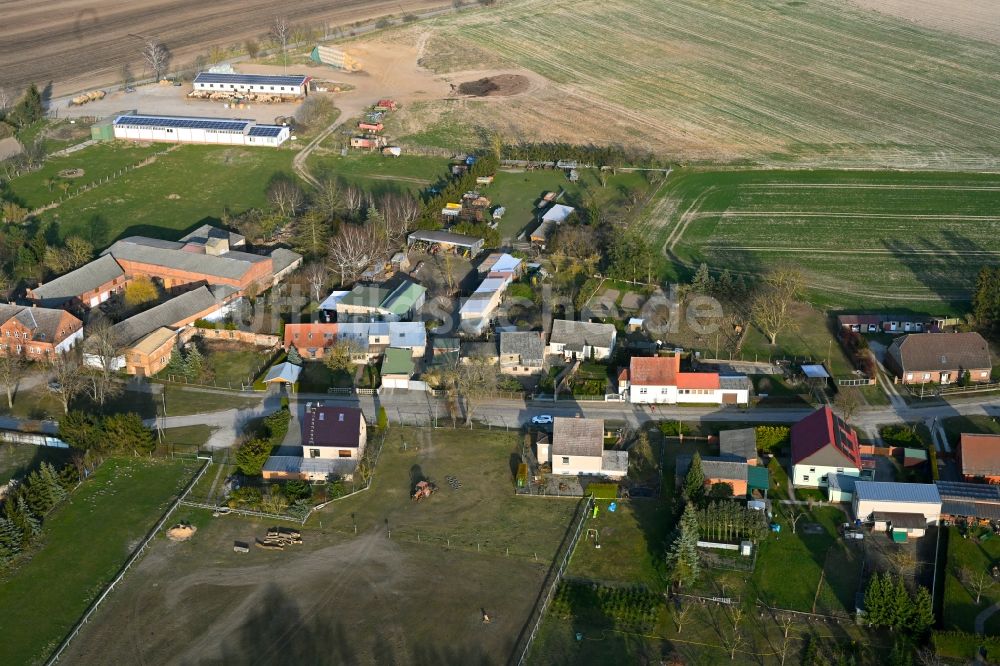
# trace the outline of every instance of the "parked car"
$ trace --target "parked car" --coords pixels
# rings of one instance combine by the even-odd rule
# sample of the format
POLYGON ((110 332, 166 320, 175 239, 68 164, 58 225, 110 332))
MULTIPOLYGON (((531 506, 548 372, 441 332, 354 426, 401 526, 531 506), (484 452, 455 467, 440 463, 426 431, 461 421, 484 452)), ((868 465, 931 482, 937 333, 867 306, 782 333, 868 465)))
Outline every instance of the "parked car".
POLYGON ((537 425, 548 425, 553 423, 553 417, 550 415, 537 415, 531 418, 531 423, 537 425))

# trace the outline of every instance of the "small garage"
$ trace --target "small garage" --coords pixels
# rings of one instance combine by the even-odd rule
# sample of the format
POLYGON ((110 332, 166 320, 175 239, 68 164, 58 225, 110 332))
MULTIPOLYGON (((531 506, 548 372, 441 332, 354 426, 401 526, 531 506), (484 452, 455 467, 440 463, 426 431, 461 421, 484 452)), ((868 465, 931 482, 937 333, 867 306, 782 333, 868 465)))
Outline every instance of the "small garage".
POLYGON ((864 522, 874 523, 874 530, 892 530, 893 534, 897 532, 903 535, 908 534, 915 536, 922 535, 925 528, 929 525, 935 525, 940 518, 942 502, 937 487, 933 484, 862 481, 858 480, 855 484, 852 506, 856 518, 864 522))

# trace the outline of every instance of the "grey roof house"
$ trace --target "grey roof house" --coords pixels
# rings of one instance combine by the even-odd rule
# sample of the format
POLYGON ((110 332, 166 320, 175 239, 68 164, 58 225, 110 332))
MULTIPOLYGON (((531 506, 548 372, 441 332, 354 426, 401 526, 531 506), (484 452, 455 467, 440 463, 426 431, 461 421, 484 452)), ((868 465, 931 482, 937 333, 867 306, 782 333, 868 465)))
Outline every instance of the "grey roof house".
POLYGON ((583 360, 592 359, 599 360, 608 358, 611 354, 616 343, 617 331, 614 325, 608 324, 556 319, 552 321, 552 326, 547 353, 561 355, 568 359, 579 359, 583 360))
POLYGON ((544 368, 545 345, 540 332, 532 331, 512 331, 500 333, 500 365, 503 372, 518 374, 541 372, 544 368))

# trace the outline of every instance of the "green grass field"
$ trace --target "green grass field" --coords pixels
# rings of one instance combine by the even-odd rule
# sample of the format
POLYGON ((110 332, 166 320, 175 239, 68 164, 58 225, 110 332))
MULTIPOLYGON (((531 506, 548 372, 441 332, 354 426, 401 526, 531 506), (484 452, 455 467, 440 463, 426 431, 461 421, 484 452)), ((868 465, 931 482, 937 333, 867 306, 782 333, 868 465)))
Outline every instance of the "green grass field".
POLYGON ((818 171, 710 171, 688 170, 673 173, 663 196, 643 221, 672 262, 667 276, 687 275, 701 261, 714 268, 757 274, 780 262, 792 263, 804 269, 811 292, 822 293, 826 305, 948 310, 954 302, 968 299, 976 273, 982 265, 1000 263, 1000 218, 996 208, 1000 198, 1000 176, 991 174, 818 171))
POLYGON ((1000 538, 994 535, 977 543, 971 538, 963 539, 957 528, 949 528, 942 617, 945 628, 973 632, 975 617, 991 603, 1000 602, 1000 588, 995 585, 984 591, 979 606, 975 602, 975 593, 964 587, 957 574, 963 569, 967 569, 974 573, 989 572, 990 568, 1000 562, 1000 538))
MULTIPOLYGON (((96 247, 102 248, 121 237, 135 235, 172 239, 203 223, 220 217, 225 210, 240 212, 252 207, 264 207, 267 185, 274 175, 291 173, 292 151, 209 146, 182 145, 148 165, 72 199, 41 214, 42 221, 59 220, 61 235, 79 235, 92 241, 96 247)), ((20 178, 11 184, 16 192, 20 178)))
POLYGON ((413 155, 403 155, 397 158, 387 157, 374 153, 349 152, 346 156, 328 153, 310 156, 309 167, 316 177, 336 178, 374 192, 387 191, 407 191, 416 193, 449 176, 448 159, 413 155))
POLYGON ((41 663, 63 638, 91 601, 113 576, 131 552, 191 477, 195 467, 190 461, 171 460, 113 459, 107 462, 59 508, 46 520, 38 551, 24 564, 5 576, 0 595, 0 629, 7 638, 0 645, 0 662, 11 664, 41 663))
POLYGON ((154 154, 165 150, 167 146, 162 144, 138 145, 122 142, 97 144, 63 157, 50 158, 39 170, 28 173, 13 180, 4 196, 18 202, 30 210, 58 201, 63 192, 60 183, 69 184, 68 192, 114 174, 123 168, 137 164, 154 154), (62 170, 82 168, 84 172, 81 177, 65 178, 57 176, 62 170), (46 180, 52 180, 51 187, 46 180))
POLYGON ((0 485, 5 484, 13 478, 21 478, 34 469, 42 462, 50 462, 60 467, 69 457, 69 450, 50 447, 40 447, 28 444, 2 443, 0 447, 0 485))
MULTIPOLYGON (((509 132, 547 140, 568 135, 656 148, 685 159, 750 160, 773 164, 829 161, 843 165, 885 164, 940 168, 994 166, 1000 143, 1000 125, 996 120, 997 90, 996 47, 946 33, 920 29, 911 23, 829 0, 806 2, 729 1, 706 4, 697 0, 663 3, 656 0, 588 0, 560 3, 537 0, 514 0, 495 11, 450 17, 436 21, 441 38, 450 38, 452 50, 466 43, 547 77, 555 88, 512 99, 521 121, 509 132)), ((466 108, 466 123, 494 127, 495 104, 484 109, 466 108)))

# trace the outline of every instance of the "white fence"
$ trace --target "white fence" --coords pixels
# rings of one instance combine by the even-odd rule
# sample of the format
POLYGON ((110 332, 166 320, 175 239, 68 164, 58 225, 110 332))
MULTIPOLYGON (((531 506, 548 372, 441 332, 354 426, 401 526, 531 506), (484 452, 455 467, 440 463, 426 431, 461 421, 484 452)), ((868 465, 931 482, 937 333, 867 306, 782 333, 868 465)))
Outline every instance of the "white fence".
POLYGON ((153 529, 149 532, 144 540, 135 550, 120 570, 117 576, 107 585, 103 591, 91 604, 83 616, 77 622, 47 662, 48 666, 57 662, 63 653, 100 605, 114 589, 116 585, 124 579, 126 573, 142 554, 166 523, 185 497, 204 474, 210 465, 206 460, 199 472, 167 510, 153 529))

